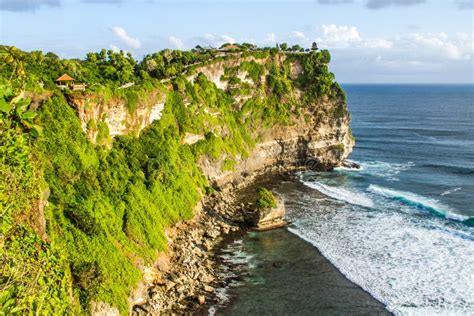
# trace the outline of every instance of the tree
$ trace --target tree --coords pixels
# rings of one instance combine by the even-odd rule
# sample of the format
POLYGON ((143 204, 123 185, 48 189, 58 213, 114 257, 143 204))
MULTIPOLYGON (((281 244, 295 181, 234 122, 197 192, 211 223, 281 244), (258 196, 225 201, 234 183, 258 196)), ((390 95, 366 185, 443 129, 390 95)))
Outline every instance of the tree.
POLYGON ((288 49, 288 44, 286 43, 281 43, 280 45, 280 49, 283 51, 287 51, 288 49))
POLYGON ((302 47, 300 45, 296 44, 297 45, 293 45, 291 48, 291 51, 296 51, 294 52, 301 51, 302 47))
POLYGON ((92 63, 96 63, 98 59, 98 54, 92 52, 88 52, 90 53, 87 53, 86 58, 87 61, 92 63))
POLYGON ((316 42, 313 42, 311 48, 311 50, 316 51, 318 50, 318 46, 316 42))
POLYGON ((33 51, 29 54, 31 55, 31 60, 36 64, 40 64, 44 62, 45 57, 42 52, 43 51, 33 51))
POLYGON ((99 54, 99 58, 101 63, 105 64, 105 63, 107 59, 107 53, 105 49, 101 49, 100 53, 99 54))
POLYGON ((253 50, 257 49, 256 48, 256 45, 255 44, 244 42, 246 43, 242 43, 241 46, 242 47, 246 49, 253 50))
POLYGON ((329 64, 331 60, 331 56, 329 51, 326 49, 324 49, 320 51, 321 57, 320 56, 320 61, 324 64, 329 64))
POLYGON ((5 46, 0 53, 1 58, 6 64, 11 65, 13 69, 8 82, 11 83, 12 80, 15 74, 17 78, 23 77, 25 74, 22 51, 17 48, 13 46, 5 46))
POLYGON ((69 74, 70 72, 73 76, 77 76, 79 70, 81 66, 80 61, 72 59, 68 60, 64 60, 63 63, 64 67, 69 74))

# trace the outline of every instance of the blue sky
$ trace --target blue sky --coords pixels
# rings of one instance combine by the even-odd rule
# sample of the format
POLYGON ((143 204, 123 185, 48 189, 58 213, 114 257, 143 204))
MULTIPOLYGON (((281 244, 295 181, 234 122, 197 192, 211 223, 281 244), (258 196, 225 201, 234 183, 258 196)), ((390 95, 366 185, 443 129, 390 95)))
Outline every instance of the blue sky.
POLYGON ((308 48, 313 41, 317 41, 320 47, 330 49, 333 58, 331 68, 339 82, 400 83, 474 83, 473 0, 304 0, 300 1, 278 0, 220 0, 167 0, 0 0, 0 44, 13 45, 25 50, 35 50, 52 51, 63 57, 83 57, 89 51, 96 51, 102 48, 121 49, 132 52, 139 59, 145 54, 169 47, 182 49, 193 48, 196 44, 218 46, 224 42, 252 42, 261 46, 272 46, 279 42, 297 43, 308 48))

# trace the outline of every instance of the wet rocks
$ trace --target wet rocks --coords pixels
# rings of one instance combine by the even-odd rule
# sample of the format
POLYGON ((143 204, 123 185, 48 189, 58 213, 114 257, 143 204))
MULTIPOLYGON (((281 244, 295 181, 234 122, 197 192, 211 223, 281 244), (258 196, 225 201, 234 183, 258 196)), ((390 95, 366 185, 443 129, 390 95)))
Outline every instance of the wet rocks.
POLYGON ((234 202, 235 196, 230 190, 216 193, 214 197, 205 199, 203 203, 204 207, 196 217, 196 220, 178 225, 169 245, 169 263, 165 260, 159 260, 160 282, 156 282, 148 291, 148 302, 143 305, 133 307, 132 315, 180 314, 198 309, 212 300, 215 290, 219 283, 216 267, 217 263, 213 261, 213 250, 226 235, 239 230, 247 225, 246 218, 252 213, 247 204, 238 204, 234 202))
POLYGON ((225 242, 236 237, 249 228, 268 229, 285 226, 286 222, 283 219, 285 212, 283 200, 277 198, 277 207, 272 209, 255 211, 255 197, 257 182, 274 183, 276 173, 272 175, 262 172, 258 180, 256 175, 237 186, 229 186, 213 193, 202 200, 202 207, 197 211, 194 219, 190 221, 181 223, 166 231, 169 241, 168 252, 160 255, 155 265, 159 276, 148 290, 147 303, 132 308, 132 315, 149 315, 186 314, 200 312, 219 301, 216 289, 225 287, 238 276, 229 277, 223 270, 227 264, 219 256, 219 250, 225 242))
POLYGON ((343 167, 349 169, 354 169, 358 170, 361 169, 361 166, 358 164, 352 161, 348 160, 344 160, 343 162, 342 160, 341 167, 343 167))

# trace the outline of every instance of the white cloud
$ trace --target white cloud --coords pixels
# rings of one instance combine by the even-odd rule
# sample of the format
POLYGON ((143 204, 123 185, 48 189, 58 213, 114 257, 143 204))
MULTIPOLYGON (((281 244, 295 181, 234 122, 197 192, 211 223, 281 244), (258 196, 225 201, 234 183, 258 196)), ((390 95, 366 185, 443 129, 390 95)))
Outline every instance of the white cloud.
POLYGON ((208 33, 203 36, 204 43, 213 47, 218 47, 225 43, 235 43, 236 41, 234 38, 228 35, 222 35, 210 33, 208 33))
POLYGON ((222 34, 206 33, 204 35, 185 39, 177 37, 172 35, 167 38, 168 45, 170 45, 174 48, 181 49, 181 50, 191 48, 199 45, 204 47, 208 46, 213 47, 219 47, 225 43, 235 43, 236 41, 234 38, 228 35, 222 34))
POLYGON ((339 26, 332 24, 327 25, 323 24, 321 27, 324 34, 316 40, 322 44, 332 47, 347 47, 353 43, 361 41, 360 34, 355 26, 339 26))
POLYGON ((321 26, 320 36, 316 40, 321 47, 341 51, 346 51, 357 56, 370 55, 376 53, 385 55, 389 55, 393 58, 402 60, 419 59, 435 60, 439 61, 446 60, 470 60, 474 54, 474 49, 473 35, 462 33, 457 33, 451 36, 444 32, 436 33, 411 33, 392 38, 366 38, 361 35, 356 26, 340 26, 333 24, 321 26))
POLYGON ((137 49, 141 47, 141 43, 139 39, 132 37, 128 35, 125 29, 119 26, 115 26, 112 28, 112 32, 127 46, 132 49, 137 49))
POLYGON ((375 49, 379 49, 377 48, 384 49, 388 49, 392 48, 394 44, 392 41, 382 38, 375 38, 373 39, 363 40, 365 48, 375 49))
POLYGON ((423 34, 419 33, 414 33, 407 36, 404 40, 406 41, 417 49, 418 53, 423 53, 428 56, 454 60, 468 60, 472 58, 474 41, 474 37, 464 33, 458 33, 451 37, 443 32, 441 33, 427 33, 423 34))
MULTIPOLYGON (((474 49, 474 35, 467 32, 461 33, 450 33, 446 32, 432 33, 409 30, 403 34, 395 36, 387 36, 367 37, 355 26, 348 25, 326 24, 320 26, 315 33, 304 32, 305 38, 297 35, 297 31, 287 34, 284 38, 277 37, 281 43, 286 41, 291 45, 293 40, 306 47, 311 47, 311 42, 316 41, 320 48, 326 48, 331 51, 332 59, 331 69, 340 81, 395 82, 460 82, 472 80, 474 49)), ((267 43, 268 37, 260 43, 267 43)), ((276 39, 277 35, 272 34, 272 38, 276 39)))
POLYGON ((264 43, 275 44, 277 40, 276 34, 274 33, 268 33, 266 36, 265 40, 264 38, 264 43))
POLYGON ((169 43, 175 48, 180 49, 184 49, 185 47, 184 42, 179 38, 174 36, 170 36, 168 39, 169 43))
POLYGON ((297 39, 305 40, 306 39, 306 35, 303 32, 299 31, 293 31, 292 34, 293 37, 297 39))
POLYGON ((120 48, 115 45, 111 44, 110 46, 109 44, 109 47, 112 51, 117 52, 121 51, 120 50, 120 48))

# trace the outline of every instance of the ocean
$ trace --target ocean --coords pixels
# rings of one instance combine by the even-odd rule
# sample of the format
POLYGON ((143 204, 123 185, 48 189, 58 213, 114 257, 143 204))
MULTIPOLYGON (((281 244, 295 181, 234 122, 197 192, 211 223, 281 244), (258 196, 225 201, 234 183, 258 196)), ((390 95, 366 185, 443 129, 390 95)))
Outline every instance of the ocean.
MULTIPOLYGON (((386 310, 398 315, 474 315, 474 85, 344 85, 352 118, 352 128, 357 143, 349 159, 361 165, 361 170, 338 168, 331 172, 304 172, 299 175, 299 180, 274 183, 271 188, 285 199, 288 219, 291 223, 287 230, 315 247, 310 251, 319 252, 347 278, 385 306, 386 310)), ((224 312, 231 314, 249 313, 248 306, 261 304, 263 297, 279 292, 279 299, 286 300, 277 283, 271 281, 275 272, 257 268, 266 262, 261 253, 263 247, 256 247, 256 241, 267 237, 255 235, 238 240, 228 256, 242 259, 249 264, 240 270, 244 276, 229 289, 233 302, 224 312), (248 295, 255 292, 267 294, 248 295)), ((292 269, 286 269, 285 279, 291 279, 298 284, 318 273, 318 268, 308 264, 306 273, 294 273, 292 269)), ((331 282, 317 281, 299 288, 298 297, 310 297, 313 293, 332 286, 331 282)), ((351 308, 349 296, 345 302, 340 298, 324 308, 334 314, 347 313, 351 308)), ((304 299, 288 300, 285 306, 298 314, 298 310, 315 303, 304 299)), ((302 263, 297 254, 286 257, 288 265, 302 263)), ((279 309, 270 307, 259 312, 278 314, 279 309)), ((284 249, 294 248, 287 243, 280 246, 284 249)), ((369 309, 361 313, 378 314, 376 308, 371 313, 369 309)), ((322 314, 326 310, 315 310, 322 314)))

